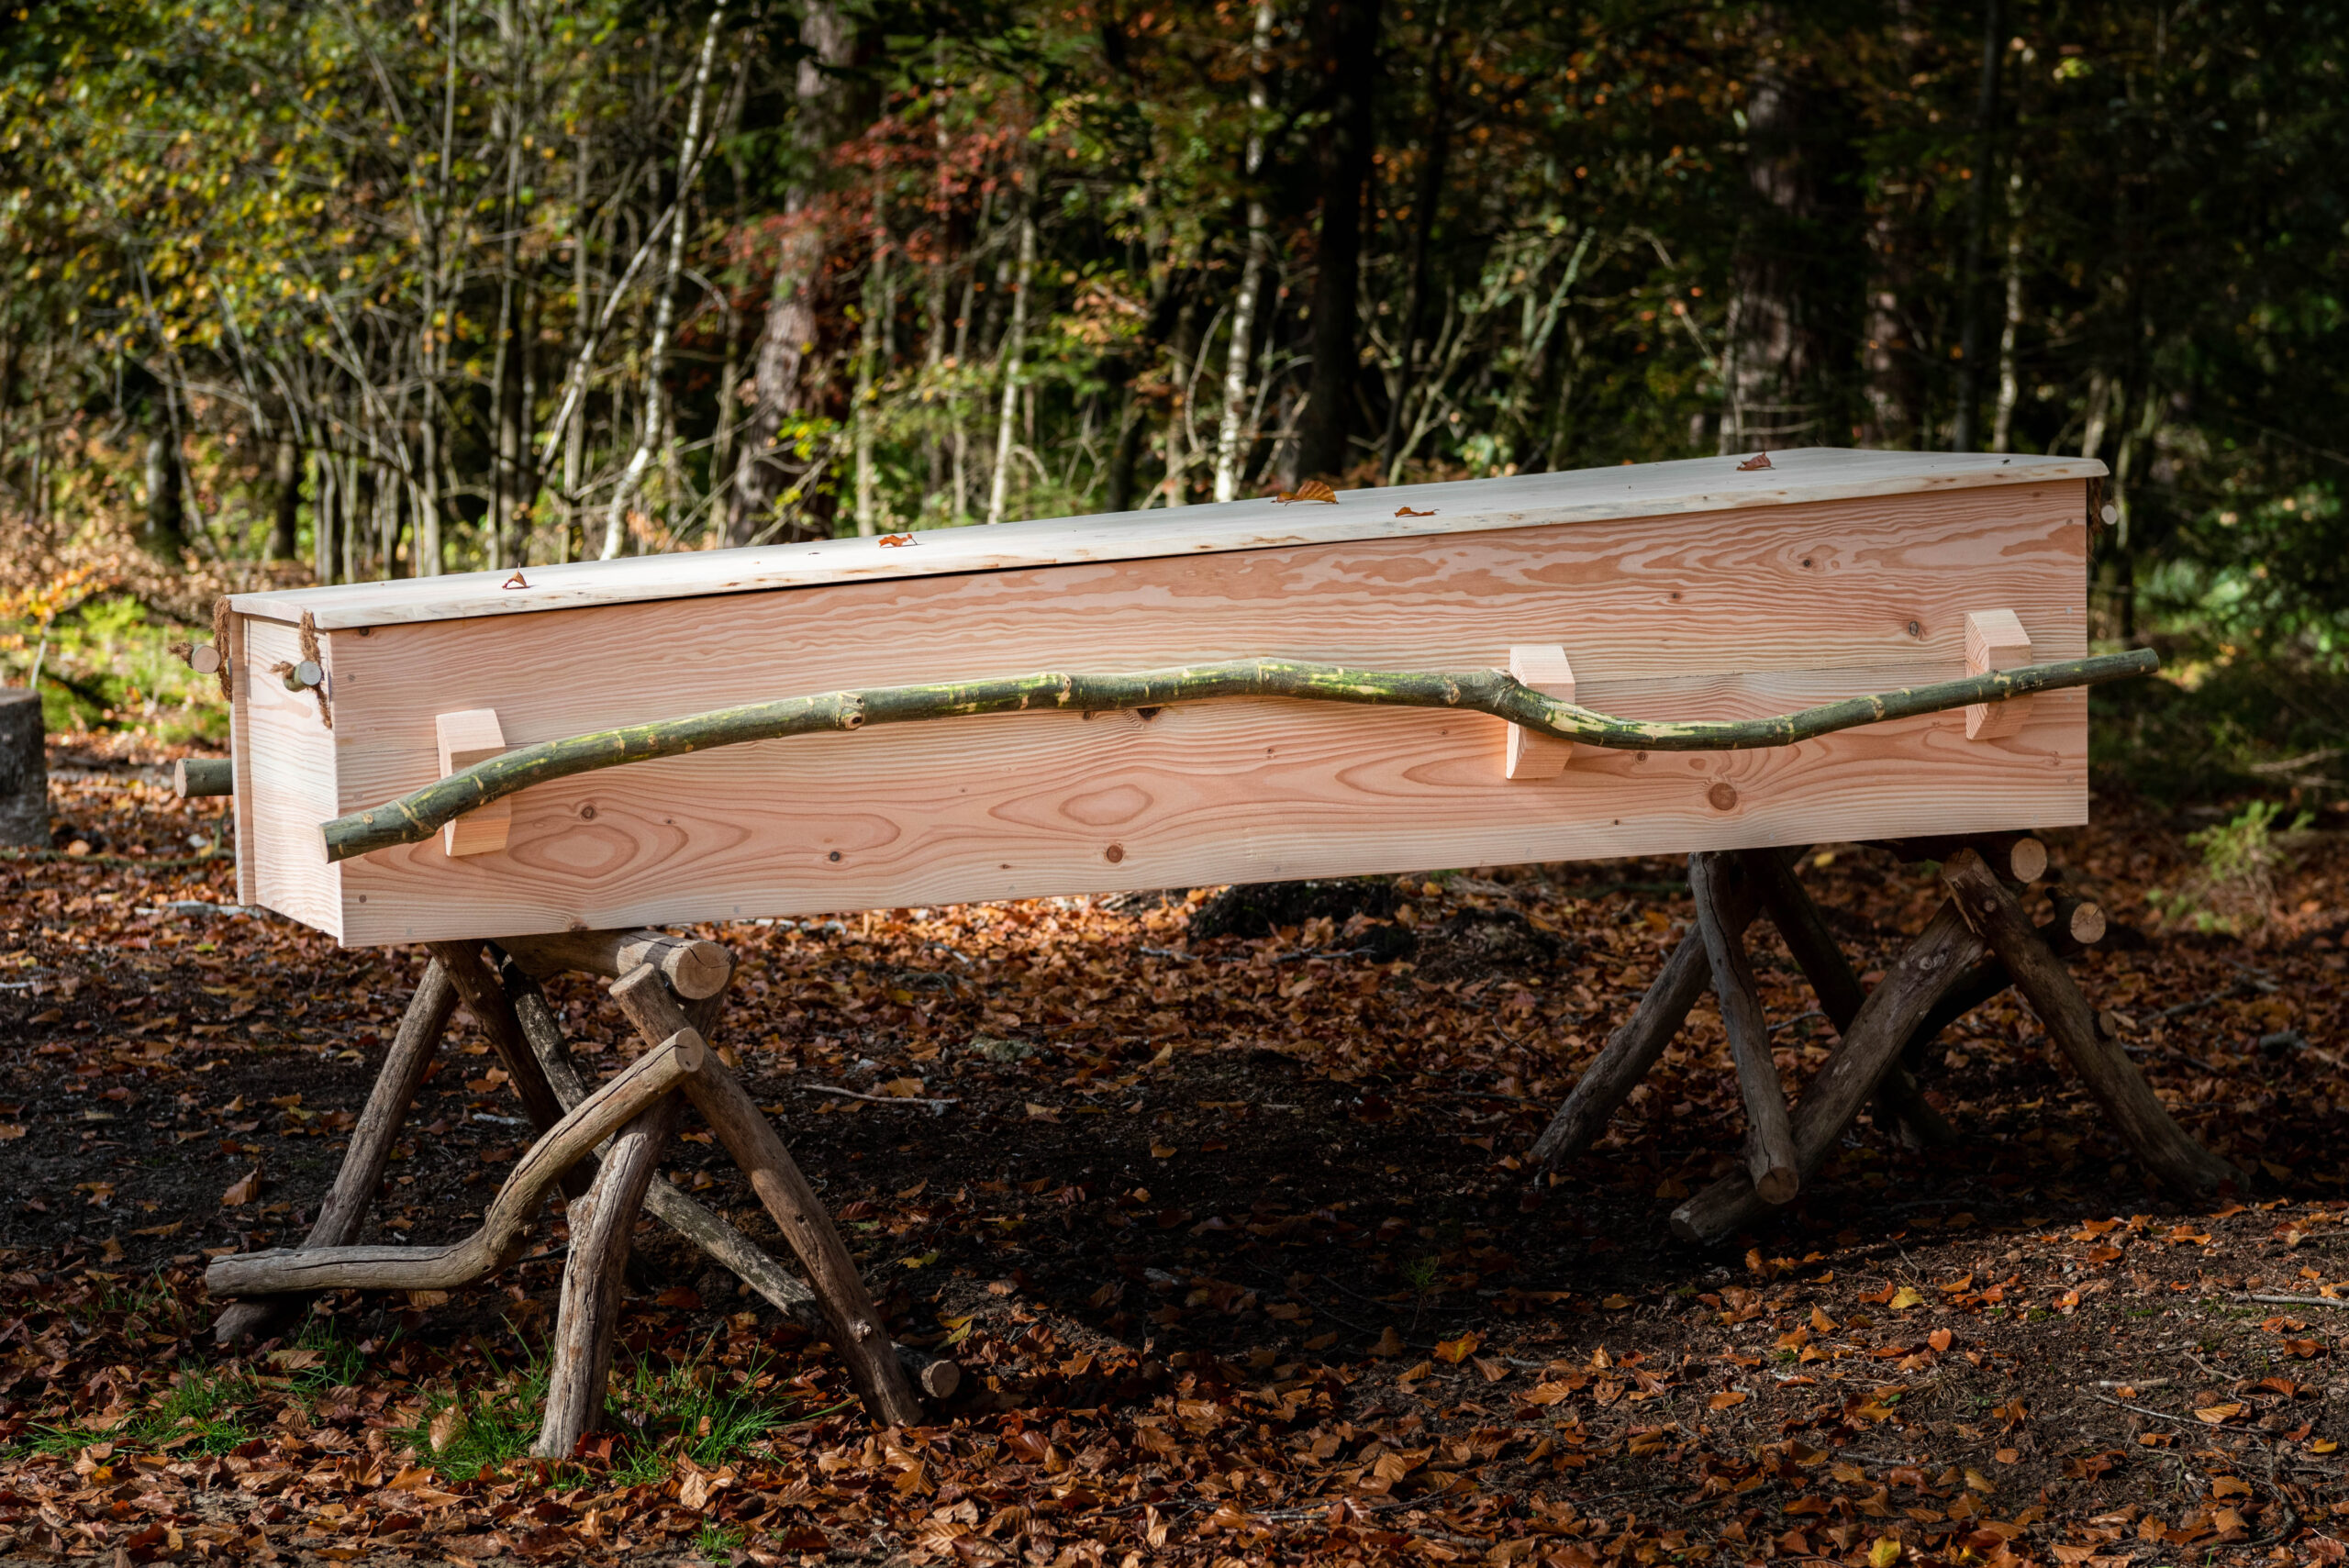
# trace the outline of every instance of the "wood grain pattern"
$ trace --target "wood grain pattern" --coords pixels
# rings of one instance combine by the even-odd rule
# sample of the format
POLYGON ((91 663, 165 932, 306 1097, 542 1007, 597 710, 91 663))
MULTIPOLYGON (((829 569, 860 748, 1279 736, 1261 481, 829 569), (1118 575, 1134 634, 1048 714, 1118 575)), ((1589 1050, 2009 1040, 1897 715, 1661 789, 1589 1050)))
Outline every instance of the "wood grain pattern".
POLYGON ((242 630, 242 645, 233 669, 239 728, 237 815, 239 827, 240 896, 335 935, 341 928, 340 882, 304 818, 333 803, 337 790, 336 738, 320 721, 317 701, 309 691, 291 692, 267 670, 273 662, 296 662, 303 657, 296 628, 275 621, 231 618, 242 630), (243 867, 254 867, 250 895, 243 893, 243 867))
MULTIPOLYGON (((1765 845, 1822 839, 2064 824, 2085 819, 2085 696, 2043 695, 2016 735, 1967 747, 1958 716, 1897 722, 1771 752, 1644 757, 1586 751, 1556 780, 1504 778, 1507 726, 1485 717, 1241 701, 1097 717, 1022 714, 756 744, 539 786, 516 796, 507 851, 455 862, 429 843, 298 873, 334 890, 334 929, 350 944, 595 929, 1162 885, 1765 845)), ((1583 703, 1633 717, 1747 717, 1963 673, 1965 613, 1987 602, 2016 607, 2044 660, 2085 652, 2082 487, 2074 482, 1816 504, 884 582, 543 614, 518 629, 496 617, 330 635, 338 731, 326 740, 340 810, 367 806, 437 778, 433 716, 462 706, 495 708, 510 745, 797 692, 1056 667, 1095 671, 1262 653, 1399 669, 1499 666, 1518 643, 1555 640, 1570 659, 1583 703)))
POLYGON ((1800 449, 1775 453, 1772 470, 1746 473, 1732 456, 1340 494, 1336 506, 1296 507, 1257 498, 1211 506, 1027 521, 920 533, 910 547, 885 548, 869 538, 530 568, 529 587, 510 590, 502 571, 234 596, 237 612, 292 621, 309 610, 320 631, 479 617, 496 617, 600 605, 1095 562, 1199 555, 1360 539, 1444 537, 1534 524, 1572 525, 1725 510, 1810 505, 1865 496, 1913 496, 1986 487, 2061 484, 2076 501, 2073 521, 2085 527, 2085 482, 2106 473, 2101 462, 2058 458, 1800 449))

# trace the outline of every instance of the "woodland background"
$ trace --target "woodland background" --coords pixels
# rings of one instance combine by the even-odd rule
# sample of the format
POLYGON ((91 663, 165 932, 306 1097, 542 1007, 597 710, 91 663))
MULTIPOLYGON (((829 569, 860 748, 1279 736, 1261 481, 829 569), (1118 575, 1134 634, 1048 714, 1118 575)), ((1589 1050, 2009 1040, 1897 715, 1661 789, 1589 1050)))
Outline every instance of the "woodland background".
POLYGON ((2169 781, 2186 747, 2224 776, 2330 790, 2347 734, 2329 700, 2349 647, 2343 276, 2347 8, 2257 0, 1825 0, 1805 5, 1637 0, 1164 0, 1035 4, 374 0, 51 0, 0 14, 0 656, 16 682, 46 662, 54 728, 155 721, 181 678, 139 625, 203 619, 210 594, 254 579, 339 581, 1030 516, 1207 503, 1320 475, 1346 484, 1477 476, 1809 443, 2085 453, 2110 463, 2120 516, 2093 563, 2098 633, 2172 641, 2173 691, 2217 684, 2181 728, 2152 696, 2121 701, 2169 781))

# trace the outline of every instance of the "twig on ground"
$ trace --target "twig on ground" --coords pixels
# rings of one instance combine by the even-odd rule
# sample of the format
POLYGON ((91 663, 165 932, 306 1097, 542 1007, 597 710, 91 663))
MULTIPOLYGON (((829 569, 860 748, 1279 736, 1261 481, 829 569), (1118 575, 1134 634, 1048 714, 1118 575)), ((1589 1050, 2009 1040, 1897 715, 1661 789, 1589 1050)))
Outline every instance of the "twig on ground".
POLYGON ((915 1096, 876 1095, 821 1084, 808 1084, 800 1086, 807 1092, 824 1094, 857 1101, 894 1106, 924 1106, 941 1112, 949 1106, 962 1103, 959 1098, 943 1098, 915 1096))

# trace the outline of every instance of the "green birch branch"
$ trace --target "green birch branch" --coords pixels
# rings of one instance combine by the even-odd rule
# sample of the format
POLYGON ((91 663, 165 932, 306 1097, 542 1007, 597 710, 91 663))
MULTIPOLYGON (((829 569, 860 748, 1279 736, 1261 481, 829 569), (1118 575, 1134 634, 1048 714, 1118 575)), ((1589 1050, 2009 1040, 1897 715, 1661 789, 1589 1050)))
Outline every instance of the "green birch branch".
POLYGON ((477 763, 385 804, 326 822, 322 829, 330 862, 425 840, 463 813, 533 785, 615 766, 796 735, 966 716, 1031 711, 1110 712, 1219 698, 1277 697, 1360 705, 1443 708, 1484 713, 1560 739, 1615 751, 1708 751, 1778 747, 1860 726, 2153 673, 2160 662, 2152 650, 2038 665, 1858 696, 1770 717, 1716 721, 1642 721, 1617 717, 1543 696, 1500 671, 1377 672, 1286 660, 1260 659, 1113 675, 1053 673, 800 696, 601 731, 522 747, 477 763))

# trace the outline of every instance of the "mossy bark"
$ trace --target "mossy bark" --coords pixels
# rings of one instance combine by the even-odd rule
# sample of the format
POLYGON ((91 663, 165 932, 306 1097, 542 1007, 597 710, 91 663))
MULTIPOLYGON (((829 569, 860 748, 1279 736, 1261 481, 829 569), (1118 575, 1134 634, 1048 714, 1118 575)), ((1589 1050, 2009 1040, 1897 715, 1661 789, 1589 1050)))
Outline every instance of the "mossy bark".
POLYGON ((1117 711, 1222 698, 1264 697, 1480 712, 1585 745, 1618 750, 1701 751, 1774 748, 1861 726, 2146 673, 2159 667, 2150 649, 2041 665, 1862 695, 1770 717, 1716 721, 1634 721, 1603 714, 1537 694, 1502 671, 1377 672, 1286 660, 1261 659, 1119 674, 1055 673, 807 695, 606 730, 525 747, 468 767, 400 798, 323 824, 328 858, 335 862, 426 839, 465 812, 536 784, 615 766, 793 735, 979 715, 1030 711, 1117 711))

